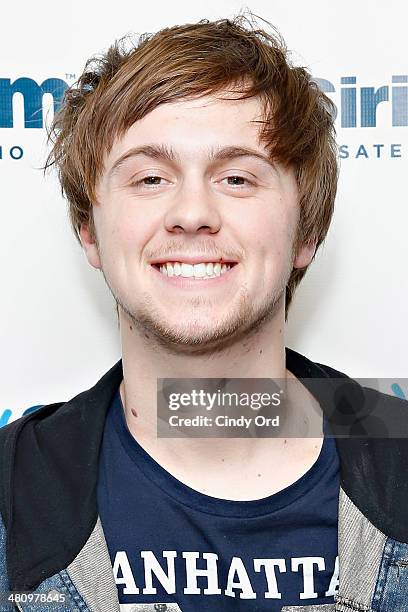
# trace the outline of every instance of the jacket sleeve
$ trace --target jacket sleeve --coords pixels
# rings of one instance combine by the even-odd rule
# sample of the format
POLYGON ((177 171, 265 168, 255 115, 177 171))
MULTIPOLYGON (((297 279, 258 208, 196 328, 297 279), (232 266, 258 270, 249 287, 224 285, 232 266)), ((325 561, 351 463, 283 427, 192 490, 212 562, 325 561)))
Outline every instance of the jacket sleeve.
MULTIPOLYGON (((5 523, 6 502, 5 485, 5 481, 7 477, 7 467, 6 454, 8 435, 8 431, 12 428, 12 424, 9 424, 0 428, 0 594, 10 590, 9 585, 9 579, 7 573, 7 560, 6 555, 7 533, 5 523)), ((0 611, 10 608, 4 607, 4 603, 0 603, 0 611)))
POLYGON ((0 512, 0 593, 3 593, 9 591, 9 583, 7 574, 6 545, 6 531, 3 519, 0 512))

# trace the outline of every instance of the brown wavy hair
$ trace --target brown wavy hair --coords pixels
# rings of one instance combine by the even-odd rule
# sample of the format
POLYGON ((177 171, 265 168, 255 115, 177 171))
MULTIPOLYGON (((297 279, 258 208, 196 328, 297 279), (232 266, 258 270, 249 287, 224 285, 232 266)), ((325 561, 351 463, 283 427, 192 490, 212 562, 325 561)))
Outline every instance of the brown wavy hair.
MULTIPOLYGON (((234 97, 247 98, 259 96, 264 106, 264 120, 260 122, 260 137, 271 157, 285 166, 293 166, 299 190, 300 218, 294 247, 316 240, 318 248, 326 236, 332 217, 338 177, 338 167, 334 125, 334 104, 317 86, 307 69, 293 66, 283 38, 271 24, 248 12, 230 19, 208 20, 165 28, 155 33, 144 33, 133 40, 128 36, 115 41, 105 54, 91 57, 86 63, 82 74, 74 85, 66 89, 60 110, 56 114, 48 134, 52 146, 43 169, 56 165, 63 195, 68 201, 70 224, 81 245, 79 230, 82 223, 86 223, 93 238, 97 241, 93 217, 92 201, 96 201, 95 188, 103 170, 104 155, 109 153, 116 138, 120 138, 131 125, 161 104, 185 98, 216 94, 230 85, 238 85, 239 97, 234 86, 234 97), (256 21, 261 20, 267 29, 262 29, 256 21)), ((286 317, 295 290, 307 270, 293 269, 286 290, 286 317)))

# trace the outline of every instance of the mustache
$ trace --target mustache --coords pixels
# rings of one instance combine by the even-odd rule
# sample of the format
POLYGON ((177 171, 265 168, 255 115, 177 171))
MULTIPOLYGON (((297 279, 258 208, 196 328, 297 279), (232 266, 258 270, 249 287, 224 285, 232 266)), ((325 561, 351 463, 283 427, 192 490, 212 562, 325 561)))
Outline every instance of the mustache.
POLYGON ((171 257, 175 253, 182 253, 186 256, 192 256, 203 255, 207 257, 211 257, 215 260, 222 258, 234 260, 244 260, 244 253, 236 248, 232 248, 228 246, 221 248, 220 246, 209 243, 199 243, 189 244, 177 242, 164 245, 160 248, 158 247, 153 250, 146 251, 146 256, 148 260, 164 257, 171 257))

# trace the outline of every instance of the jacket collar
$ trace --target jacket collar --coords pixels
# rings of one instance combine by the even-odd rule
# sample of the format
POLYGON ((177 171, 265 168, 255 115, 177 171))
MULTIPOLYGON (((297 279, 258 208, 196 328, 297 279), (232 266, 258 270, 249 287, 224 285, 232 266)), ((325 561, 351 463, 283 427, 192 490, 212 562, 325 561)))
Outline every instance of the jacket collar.
POLYGON ((31 590, 45 579, 68 566, 84 546, 95 526, 98 516, 97 508, 96 483, 99 450, 107 411, 123 377, 121 359, 91 388, 65 402, 48 405, 0 430, 0 436, 10 429, 5 445, 5 482, 9 484, 2 511, 7 529, 7 558, 9 582, 11 590, 31 590))
MULTIPOLYGON (((30 590, 50 576, 67 567, 85 545, 98 520, 97 497, 96 491, 99 453, 107 411, 123 377, 122 364, 120 359, 93 387, 64 402, 48 405, 0 429, 0 446, 3 450, 3 472, 0 477, 0 506, 7 528, 7 557, 9 581, 11 590, 30 590)), ((377 479, 375 470, 384 463, 380 453, 385 452, 393 458, 394 469, 408 469, 406 446, 384 446, 387 442, 396 445, 397 440, 336 439, 341 463, 341 483, 344 490, 370 521, 385 533, 393 534, 396 539, 408 542, 408 527, 402 515, 408 499, 408 479, 398 488, 401 499, 401 521, 389 509, 389 504, 385 504, 385 511, 379 513, 379 506, 384 506, 384 489, 382 481, 377 479), (395 456, 395 450, 399 456, 399 464, 395 456), (367 463, 367 455, 374 461, 367 463), (378 495, 374 485, 378 481, 378 495)), ((333 369, 314 362, 286 347, 286 366, 309 390, 319 402, 329 421, 336 427, 336 421, 331 410, 335 378, 342 378, 355 385, 364 398, 364 390, 356 382, 333 369), (327 385, 315 385, 315 379, 326 379, 327 385)), ((384 481, 391 481, 389 472, 384 481)))

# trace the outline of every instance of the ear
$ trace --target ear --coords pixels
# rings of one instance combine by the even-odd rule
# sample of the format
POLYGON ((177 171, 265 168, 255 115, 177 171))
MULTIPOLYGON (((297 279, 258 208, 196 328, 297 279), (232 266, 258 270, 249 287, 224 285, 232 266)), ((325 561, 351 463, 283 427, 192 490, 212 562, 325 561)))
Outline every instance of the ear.
POLYGON ((97 269, 101 269, 102 267, 99 253, 96 242, 92 239, 90 233, 88 225, 83 222, 80 227, 80 236, 82 247, 84 248, 88 261, 90 265, 97 269))
POLYGON ((293 268, 304 268, 310 264, 316 251, 317 240, 300 246, 297 253, 293 263, 293 268))

